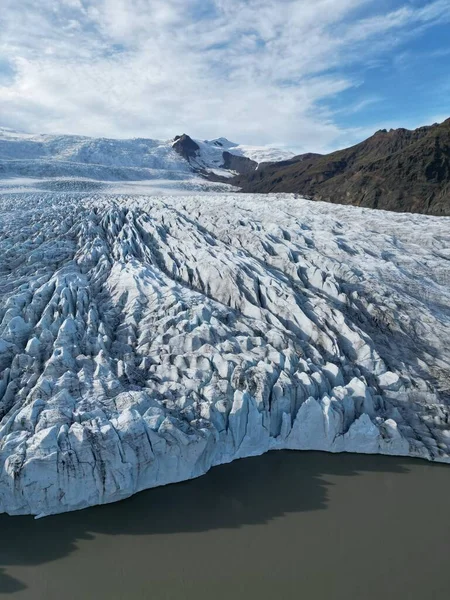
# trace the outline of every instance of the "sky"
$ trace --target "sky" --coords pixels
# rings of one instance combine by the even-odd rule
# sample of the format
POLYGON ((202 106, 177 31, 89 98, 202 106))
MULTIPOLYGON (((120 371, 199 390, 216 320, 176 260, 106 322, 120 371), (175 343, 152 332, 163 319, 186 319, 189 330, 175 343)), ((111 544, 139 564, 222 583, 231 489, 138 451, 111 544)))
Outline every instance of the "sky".
POLYGON ((356 143, 382 128, 401 127, 412 128, 450 118, 450 0, 2 0, 0 15, 0 126, 36 133, 69 133, 107 137, 142 137, 169 139, 182 132, 203 140, 223 136, 243 144, 280 146, 297 151, 325 152, 356 143))

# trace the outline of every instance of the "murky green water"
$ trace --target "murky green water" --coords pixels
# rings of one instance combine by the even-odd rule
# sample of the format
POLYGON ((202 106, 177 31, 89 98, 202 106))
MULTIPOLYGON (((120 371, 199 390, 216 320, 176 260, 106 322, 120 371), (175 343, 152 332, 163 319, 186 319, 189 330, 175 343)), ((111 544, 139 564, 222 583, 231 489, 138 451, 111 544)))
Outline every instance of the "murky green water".
POLYGON ((145 492, 124 502, 35 521, 31 518, 0 516, 0 594, 16 599, 195 599, 282 599, 433 600, 450 598, 450 467, 401 458, 293 452, 277 452, 213 469, 209 474, 197 480, 145 492))

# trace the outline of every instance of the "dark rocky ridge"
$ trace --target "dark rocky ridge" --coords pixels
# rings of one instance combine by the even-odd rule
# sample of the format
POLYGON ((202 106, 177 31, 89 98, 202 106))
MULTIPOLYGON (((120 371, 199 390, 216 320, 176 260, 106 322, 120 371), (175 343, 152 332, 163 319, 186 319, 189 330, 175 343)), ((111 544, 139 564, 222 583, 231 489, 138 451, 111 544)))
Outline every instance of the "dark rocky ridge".
POLYGON ((223 156, 224 162, 221 168, 231 170, 243 175, 248 175, 255 172, 259 164, 247 157, 235 155, 227 151, 223 151, 223 156))
POLYGON ((191 158, 195 158, 200 149, 200 148, 196 142, 186 134, 182 134, 181 136, 177 136, 174 138, 174 142, 173 146, 174 150, 189 162, 191 158))
POLYGON ((443 123, 419 128, 412 131, 405 129, 381 130, 363 142, 352 147, 326 155, 304 154, 287 161, 262 165, 254 172, 236 177, 229 181, 246 192, 264 193, 275 192, 297 193, 322 201, 403 212, 413 212, 436 215, 450 215, 450 118, 443 123))

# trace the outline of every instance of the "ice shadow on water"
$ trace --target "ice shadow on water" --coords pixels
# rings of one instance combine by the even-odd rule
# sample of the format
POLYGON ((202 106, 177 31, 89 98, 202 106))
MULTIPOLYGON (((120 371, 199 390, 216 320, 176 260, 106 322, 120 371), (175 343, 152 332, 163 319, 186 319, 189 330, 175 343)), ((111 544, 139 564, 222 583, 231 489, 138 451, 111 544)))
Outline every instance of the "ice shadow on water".
MULTIPOLYGON (((326 476, 356 476, 365 472, 393 473, 407 475, 411 465, 418 462, 412 459, 392 457, 342 454, 338 455, 316 452, 299 452, 279 451, 260 457, 240 460, 228 465, 216 467, 199 479, 145 491, 121 502, 37 520, 30 517, 11 517, 0 514, 0 594, 10 594, 24 589, 25 585, 8 574, 8 566, 37 566, 64 557, 77 550, 77 541, 93 539, 96 534, 119 535, 145 535, 203 531, 226 528, 238 528, 245 525, 262 524, 286 514, 307 511, 326 510, 328 503, 328 488, 331 484, 326 476)), ((436 463, 435 468, 449 468, 436 463)))
POLYGON ((26 589, 26 586, 21 582, 14 578, 10 576, 6 573, 4 568, 0 568, 0 594, 12 594, 19 591, 26 589))

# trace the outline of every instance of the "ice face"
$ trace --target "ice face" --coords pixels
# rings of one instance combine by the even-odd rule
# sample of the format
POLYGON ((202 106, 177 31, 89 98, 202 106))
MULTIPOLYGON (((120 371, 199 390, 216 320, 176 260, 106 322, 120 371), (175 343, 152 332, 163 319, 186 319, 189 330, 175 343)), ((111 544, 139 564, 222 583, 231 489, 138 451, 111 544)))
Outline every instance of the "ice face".
POLYGON ((157 197, 58 193, 5 193, 0 196, 0 513, 45 515, 118 500, 143 489, 199 476, 215 465, 281 448, 409 455, 449 462, 448 385, 450 362, 449 219, 386 213, 312 202, 287 195, 257 196, 226 195, 157 197))

